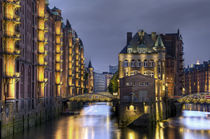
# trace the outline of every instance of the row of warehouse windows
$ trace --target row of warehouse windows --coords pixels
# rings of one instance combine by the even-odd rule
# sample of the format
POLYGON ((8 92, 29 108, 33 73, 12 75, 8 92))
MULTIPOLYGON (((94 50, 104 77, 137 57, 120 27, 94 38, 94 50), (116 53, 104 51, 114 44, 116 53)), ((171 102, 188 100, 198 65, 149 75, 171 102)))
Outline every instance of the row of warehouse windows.
POLYGON ((146 60, 143 62, 139 61, 141 60, 136 60, 138 61, 133 60, 130 62, 129 63, 126 59, 124 62, 124 67, 130 67, 128 66, 135 67, 143 67, 141 66, 148 67, 154 67, 155 65, 154 61, 152 60, 146 60))
POLYGON ((126 86, 149 86, 149 82, 126 82, 126 86))

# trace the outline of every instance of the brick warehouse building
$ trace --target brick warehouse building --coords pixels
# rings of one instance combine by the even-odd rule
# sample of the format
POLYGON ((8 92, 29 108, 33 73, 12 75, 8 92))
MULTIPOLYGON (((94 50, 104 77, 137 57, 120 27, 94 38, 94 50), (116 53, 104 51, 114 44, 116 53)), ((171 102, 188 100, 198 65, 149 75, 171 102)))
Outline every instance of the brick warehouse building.
POLYGON ((190 67, 185 68, 184 73, 184 81, 185 91, 185 95, 188 95, 197 93, 206 92, 210 92, 210 60, 208 61, 204 61, 203 64, 198 64, 200 63, 195 64, 190 67))
POLYGON ((64 24, 62 19, 61 10, 57 8, 49 9, 47 0, 0 0, 0 81, 1 85, 0 85, 1 127, 1 137, 6 136, 17 132, 53 117, 61 111, 61 105, 60 100, 63 98, 84 93, 84 49, 82 41, 73 29, 68 21, 64 24))
POLYGON ((160 96, 165 96, 164 91, 167 88, 168 93, 166 95, 169 97, 178 96, 182 94, 183 86, 183 60, 184 62, 183 55, 183 45, 182 38, 178 29, 177 33, 163 34, 156 34, 156 32, 152 32, 151 34, 148 34, 142 30, 140 30, 133 36, 131 32, 127 32, 127 43, 126 45, 119 54, 119 60, 118 64, 119 68, 119 77, 120 79, 124 77, 133 75, 137 73, 141 73, 142 74, 151 76, 158 79, 156 85, 161 86, 162 94, 160 90, 160 96))

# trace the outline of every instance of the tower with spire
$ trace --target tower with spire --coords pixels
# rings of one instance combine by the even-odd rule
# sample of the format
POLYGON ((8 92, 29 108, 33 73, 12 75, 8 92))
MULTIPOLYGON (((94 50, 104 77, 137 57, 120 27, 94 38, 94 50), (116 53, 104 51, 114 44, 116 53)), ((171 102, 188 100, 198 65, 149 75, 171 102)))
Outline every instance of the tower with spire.
POLYGON ((93 75, 94 69, 92 65, 91 61, 90 59, 88 66, 88 88, 87 86, 88 90, 88 93, 93 93, 94 85, 94 79, 93 75))

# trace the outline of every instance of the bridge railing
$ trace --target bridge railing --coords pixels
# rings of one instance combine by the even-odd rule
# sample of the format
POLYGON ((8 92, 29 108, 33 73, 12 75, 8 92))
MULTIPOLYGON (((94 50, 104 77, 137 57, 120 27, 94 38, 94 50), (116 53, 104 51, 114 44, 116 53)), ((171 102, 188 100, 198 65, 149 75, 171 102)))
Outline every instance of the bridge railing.
POLYGON ((201 103, 201 104, 205 103, 210 104, 210 93, 208 92, 204 92, 200 93, 192 94, 185 96, 182 97, 178 99, 177 98, 178 102, 185 103, 201 103))

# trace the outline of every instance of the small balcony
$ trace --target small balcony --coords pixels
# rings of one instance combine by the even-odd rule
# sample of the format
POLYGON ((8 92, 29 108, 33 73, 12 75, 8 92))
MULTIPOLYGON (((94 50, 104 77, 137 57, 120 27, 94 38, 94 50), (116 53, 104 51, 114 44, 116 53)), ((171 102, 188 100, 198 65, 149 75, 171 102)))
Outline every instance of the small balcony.
POLYGON ((57 61, 55 62, 57 63, 63 63, 63 60, 59 60, 57 61))
POLYGON ((55 72, 63 72, 63 69, 56 69, 55 72))
POLYGON ((39 81, 37 82, 42 83, 47 84, 48 80, 47 78, 43 78, 45 79, 43 81, 39 81))
POLYGON ((12 49, 13 48, 4 48, 3 54, 6 55, 20 56, 20 50, 16 48, 12 49))
POLYGON ((61 47, 62 43, 61 42, 57 43, 56 41, 56 45, 60 45, 61 47))
POLYGON ((38 63, 37 66, 42 66, 46 67, 48 64, 49 63, 45 62, 43 63, 38 63))
POLYGON ((11 31, 8 31, 4 32, 5 39, 6 38, 12 38, 18 40, 20 40, 20 36, 21 36, 19 32, 11 31))
POLYGON ((7 73, 3 75, 3 78, 8 79, 12 79, 10 78, 15 79, 19 79, 20 77, 20 72, 14 72, 16 73, 9 72, 5 72, 7 73))
POLYGON ((16 7, 19 7, 20 5, 20 0, 8 1, 10 0, 3 0, 4 2, 2 3, 8 4, 12 4, 16 7))

